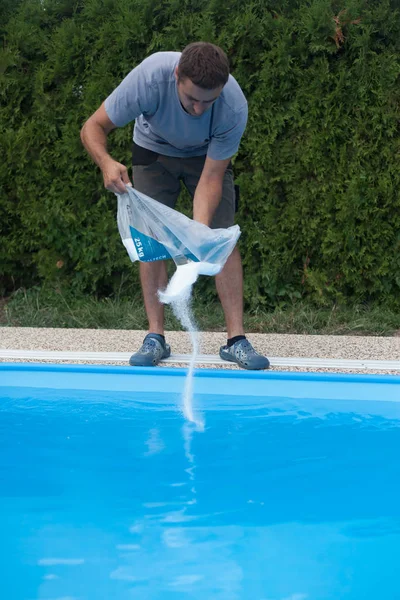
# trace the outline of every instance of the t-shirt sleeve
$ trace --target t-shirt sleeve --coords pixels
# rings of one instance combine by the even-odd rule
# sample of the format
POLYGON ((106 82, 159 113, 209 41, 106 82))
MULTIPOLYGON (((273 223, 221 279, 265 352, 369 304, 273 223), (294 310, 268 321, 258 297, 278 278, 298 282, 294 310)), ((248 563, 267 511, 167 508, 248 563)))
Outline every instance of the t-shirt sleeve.
POLYGON ((110 119, 117 127, 121 127, 136 119, 139 115, 154 112, 158 103, 158 89, 148 76, 145 61, 132 70, 112 93, 108 97, 105 102, 105 109, 107 114, 110 119))
POLYGON ((231 129, 230 127, 221 132, 217 131, 212 137, 208 149, 207 156, 215 160, 224 160, 230 158, 236 154, 238 150, 241 138, 244 132, 247 123, 248 109, 247 104, 233 116, 231 129))

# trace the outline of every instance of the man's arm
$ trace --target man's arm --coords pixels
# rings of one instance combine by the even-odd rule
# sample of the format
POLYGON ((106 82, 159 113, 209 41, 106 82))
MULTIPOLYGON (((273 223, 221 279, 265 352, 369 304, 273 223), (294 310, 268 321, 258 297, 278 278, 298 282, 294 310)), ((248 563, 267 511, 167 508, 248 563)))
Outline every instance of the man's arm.
POLYGON ((212 218, 218 206, 222 196, 224 174, 231 159, 221 160, 214 160, 207 156, 201 176, 194 195, 193 215, 193 219, 209 226, 211 224, 212 218))
POLYGON ((103 174, 104 184, 107 189, 115 193, 125 193, 125 185, 131 185, 127 169, 124 165, 114 160, 107 151, 107 136, 116 127, 107 114, 103 103, 100 107, 86 122, 81 130, 81 139, 84 146, 94 161, 100 168, 103 174))

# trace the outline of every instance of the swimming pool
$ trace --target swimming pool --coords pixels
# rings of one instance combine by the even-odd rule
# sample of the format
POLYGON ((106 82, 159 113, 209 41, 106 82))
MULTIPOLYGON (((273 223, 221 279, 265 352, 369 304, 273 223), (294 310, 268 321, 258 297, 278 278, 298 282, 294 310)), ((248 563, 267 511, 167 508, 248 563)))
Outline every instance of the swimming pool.
POLYGON ((229 600, 396 600, 399 596, 398 574, 400 533, 400 378, 395 376, 367 376, 198 370, 195 379, 195 406, 206 422, 203 433, 185 422, 179 409, 186 370, 62 365, 4 364, 0 365, 0 513, 2 517, 0 548, 2 598, 9 600, 168 600, 178 598, 229 600))

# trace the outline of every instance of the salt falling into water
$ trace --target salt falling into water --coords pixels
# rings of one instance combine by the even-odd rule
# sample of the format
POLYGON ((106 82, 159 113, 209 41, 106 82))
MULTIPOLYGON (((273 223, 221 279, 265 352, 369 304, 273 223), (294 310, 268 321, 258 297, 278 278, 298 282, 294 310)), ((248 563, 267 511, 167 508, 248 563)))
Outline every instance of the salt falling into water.
MULTIPOLYGON (((185 329, 189 332, 192 345, 192 354, 188 374, 185 381, 185 386, 183 394, 183 413, 187 420, 195 425, 199 431, 204 429, 204 423, 200 417, 195 415, 193 407, 193 383, 194 369, 199 349, 199 333, 196 326, 191 308, 192 290, 200 272, 204 272, 204 263, 190 263, 178 267, 167 288, 164 292, 159 292, 159 296, 161 301, 166 304, 170 304, 175 315, 185 329)), ((215 265, 212 266, 215 271, 215 265)))
POLYGON ((192 354, 183 394, 183 411, 184 415, 188 420, 196 425, 198 429, 202 429, 205 425, 200 418, 195 416, 193 408, 193 387, 194 369, 199 349, 199 333, 196 326, 191 308, 191 298, 192 286, 189 287, 179 298, 171 302, 171 306, 174 313, 177 318, 190 335, 192 346, 192 354))

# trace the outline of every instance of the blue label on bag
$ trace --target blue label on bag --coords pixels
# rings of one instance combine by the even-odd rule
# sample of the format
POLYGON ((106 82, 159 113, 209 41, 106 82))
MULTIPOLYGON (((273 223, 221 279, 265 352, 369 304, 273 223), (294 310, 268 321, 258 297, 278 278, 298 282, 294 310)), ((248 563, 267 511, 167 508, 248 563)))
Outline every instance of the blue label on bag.
POLYGON ((145 262, 150 262, 160 260, 164 260, 172 258, 170 254, 162 244, 156 240, 140 232, 131 226, 130 228, 131 235, 140 261, 145 262))
MULTIPOLYGON (((140 232, 131 226, 130 227, 130 231, 140 262, 151 262, 161 260, 165 260, 173 258, 165 246, 156 240, 140 232)), ((199 259, 191 253, 188 249, 184 249, 182 254, 194 262, 199 262, 199 259)))

